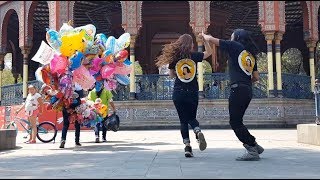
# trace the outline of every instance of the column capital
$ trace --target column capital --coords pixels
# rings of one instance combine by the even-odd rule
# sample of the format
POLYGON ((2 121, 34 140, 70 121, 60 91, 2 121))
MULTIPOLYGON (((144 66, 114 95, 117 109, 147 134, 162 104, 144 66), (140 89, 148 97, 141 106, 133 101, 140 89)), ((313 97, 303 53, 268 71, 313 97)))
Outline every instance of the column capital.
POLYGON ((313 50, 316 46, 316 41, 310 40, 308 40, 307 39, 306 44, 310 51, 311 48, 313 50))
POLYGON ((283 32, 279 32, 275 33, 275 40, 281 41, 283 38, 283 32))
POLYGON ((31 47, 29 46, 21 46, 20 49, 21 49, 21 53, 24 54, 29 54, 31 50, 31 47))
POLYGON ((265 38, 265 40, 269 41, 273 41, 275 36, 275 32, 264 32, 265 38))

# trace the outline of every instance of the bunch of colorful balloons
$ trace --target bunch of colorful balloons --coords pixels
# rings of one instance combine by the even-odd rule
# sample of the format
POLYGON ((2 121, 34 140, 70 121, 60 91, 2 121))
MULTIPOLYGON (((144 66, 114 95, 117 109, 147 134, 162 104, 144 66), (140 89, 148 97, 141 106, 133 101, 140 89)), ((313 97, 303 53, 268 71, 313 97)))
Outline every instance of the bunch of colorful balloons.
POLYGON ((128 52, 126 49, 130 43, 130 33, 123 33, 117 40, 114 36, 107 37, 104 33, 96 34, 96 27, 91 24, 74 28, 69 23, 64 23, 58 32, 52 29, 47 29, 46 35, 46 39, 49 46, 43 41, 36 55, 31 59, 40 63, 44 66, 38 68, 36 72, 36 79, 44 83, 50 91, 47 95, 52 109, 61 110, 63 106, 68 107, 76 101, 74 93, 76 84, 84 90, 88 90, 98 86, 103 86, 109 90, 115 90, 118 83, 125 85, 129 85, 129 79, 128 74, 130 74, 132 67, 130 60, 128 59, 128 52))

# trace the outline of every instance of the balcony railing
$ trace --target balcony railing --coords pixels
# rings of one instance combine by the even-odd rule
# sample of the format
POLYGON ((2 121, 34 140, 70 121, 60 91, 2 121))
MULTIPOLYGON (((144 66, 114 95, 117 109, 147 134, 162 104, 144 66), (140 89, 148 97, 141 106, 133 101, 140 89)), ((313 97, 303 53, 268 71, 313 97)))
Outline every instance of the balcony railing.
MULTIPOLYGON (((170 79, 168 75, 149 74, 151 75, 136 75, 136 100, 171 100, 173 91, 174 79, 170 79)), ((310 76, 290 74, 282 73, 283 89, 282 93, 284 98, 305 99, 312 99, 313 97, 310 86, 311 79, 310 76)), ((227 99, 230 93, 229 78, 228 74, 224 73, 213 73, 211 74, 204 74, 204 93, 205 99, 227 99)), ((5 106, 7 105, 20 104, 23 102, 22 83, 6 86, 2 86, 2 98, 1 105, 5 106)), ((268 78, 267 73, 260 73, 260 81, 253 86, 253 98, 268 98, 268 91, 267 84, 268 78)), ((129 100, 129 86, 119 85, 115 92, 113 92, 115 101, 124 101, 129 100)), ((32 84, 37 87, 40 88, 42 84, 37 81, 31 81, 27 84, 32 84)))

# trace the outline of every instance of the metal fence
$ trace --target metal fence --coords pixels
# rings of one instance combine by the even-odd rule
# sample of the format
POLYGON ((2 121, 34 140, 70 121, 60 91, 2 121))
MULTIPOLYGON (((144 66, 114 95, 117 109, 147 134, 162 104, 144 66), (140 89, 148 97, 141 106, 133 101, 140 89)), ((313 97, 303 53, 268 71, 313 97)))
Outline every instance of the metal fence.
MULTIPOLYGON (((151 75, 136 75, 136 100, 171 100, 173 91, 174 79, 170 79, 168 75, 149 74, 151 75)), ((312 99, 313 97, 310 86, 311 80, 310 76, 290 74, 282 73, 283 91, 282 93, 284 98, 305 99, 312 99)), ((214 73, 210 74, 204 74, 204 93, 205 99, 227 99, 230 93, 229 78, 228 73, 214 73)), ((23 102, 22 83, 6 86, 2 86, 2 98, 1 105, 7 105, 20 104, 23 102)), ((268 98, 268 90, 267 85, 268 77, 268 73, 260 73, 260 81, 253 86, 253 98, 268 98)), ((129 86, 118 85, 117 90, 113 92, 115 101, 124 101, 129 100, 129 86)), ((32 84, 37 87, 40 88, 42 84, 37 81, 31 81, 27 84, 32 84)), ((276 85, 276 74, 274 74, 276 85)))

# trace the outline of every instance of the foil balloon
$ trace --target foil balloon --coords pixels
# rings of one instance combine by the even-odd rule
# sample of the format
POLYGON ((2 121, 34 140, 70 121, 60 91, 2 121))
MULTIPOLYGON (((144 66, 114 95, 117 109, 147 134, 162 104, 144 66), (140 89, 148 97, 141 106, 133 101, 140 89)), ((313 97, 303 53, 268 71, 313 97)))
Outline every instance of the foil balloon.
POLYGON ((115 78, 119 83, 123 85, 127 85, 130 84, 130 80, 128 76, 127 75, 123 75, 117 74, 116 73, 115 78))
POLYGON ((110 90, 115 90, 117 86, 117 81, 113 79, 109 79, 111 80, 106 80, 104 83, 104 85, 105 89, 109 90, 112 91, 110 90))
POLYGON ((128 59, 127 59, 122 63, 128 66, 132 64, 132 62, 128 59))
POLYGON ((119 62, 123 62, 127 59, 128 55, 128 51, 126 50, 122 50, 118 52, 115 57, 114 61, 117 62, 118 61, 119 62))
POLYGON ((108 37, 108 38, 105 45, 107 51, 110 51, 111 54, 115 54, 116 52, 115 53, 116 40, 114 36, 112 36, 108 37))
POLYGON ((60 47, 62 43, 61 40, 60 35, 57 31, 53 30, 47 28, 46 31, 47 29, 46 35, 46 39, 48 43, 54 50, 59 52, 60 47))
POLYGON ((107 39, 106 35, 102 33, 100 33, 96 35, 96 37, 95 44, 102 48, 104 52, 105 50, 105 46, 107 39))
POLYGON ((85 31, 79 31, 81 32, 72 33, 61 37, 62 44, 60 48, 60 50, 61 54, 67 57, 71 57, 76 51, 81 52, 83 53, 85 48, 85 44, 84 44, 83 40, 82 40, 85 34, 85 31))
POLYGON ((72 26, 67 23, 63 23, 63 24, 59 31, 60 36, 62 36, 66 35, 70 33, 73 33, 74 29, 72 26))
POLYGON ((114 73, 115 69, 115 65, 111 64, 108 64, 102 67, 100 72, 102 77, 102 78, 106 79, 112 77, 114 73))
POLYGON ((73 81, 79 84, 83 89, 83 90, 87 90, 93 87, 96 80, 95 79, 86 68, 82 65, 80 67, 73 71, 73 81))
POLYGON ((50 70, 52 74, 56 74, 60 75, 64 73, 66 70, 68 66, 68 62, 67 58, 63 56, 59 56, 55 54, 53 59, 51 60, 50 65, 50 70))
POLYGON ((132 68, 133 67, 122 64, 118 64, 115 68, 114 74, 116 74, 125 75, 130 74, 130 73, 132 69, 132 68))
POLYGON ((80 52, 77 52, 69 59, 70 63, 69 67, 71 71, 72 71, 80 67, 84 58, 84 54, 80 52))
POLYGON ((69 72, 63 75, 62 76, 59 81, 59 88, 61 92, 62 93, 63 93, 65 98, 67 99, 71 97, 72 97, 73 93, 73 88, 72 77, 71 72, 69 72))
POLYGON ((80 31, 84 30, 85 32, 84 39, 87 41, 91 41, 93 42, 95 34, 96 34, 96 28, 95 26, 91 24, 86 24, 88 25, 82 26, 75 28, 76 31, 80 31))
POLYGON ((94 59, 93 59, 91 64, 92 64, 91 70, 97 72, 99 72, 101 68, 101 65, 104 60, 101 58, 96 58, 94 59))
POLYGON ((40 67, 36 70, 35 74, 36 80, 41 82, 44 83, 42 75, 42 71, 43 67, 40 67))
POLYGON ((121 35, 116 41, 116 52, 126 48, 130 45, 130 35, 129 33, 125 33, 121 35))

